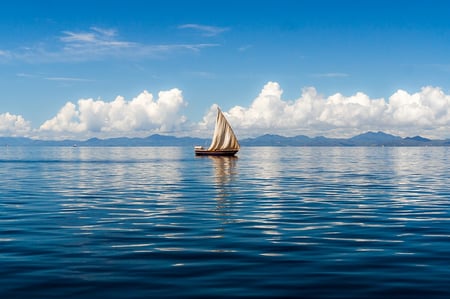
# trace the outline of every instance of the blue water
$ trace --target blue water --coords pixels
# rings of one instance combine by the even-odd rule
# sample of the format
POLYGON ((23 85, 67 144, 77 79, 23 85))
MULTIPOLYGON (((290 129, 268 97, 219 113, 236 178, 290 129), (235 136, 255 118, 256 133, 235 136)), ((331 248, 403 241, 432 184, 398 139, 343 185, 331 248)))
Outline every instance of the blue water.
POLYGON ((113 148, 5 147, 0 149, 0 298, 228 298, 232 297, 361 298, 450 298, 450 148, 380 148, 247 147, 240 150, 238 158, 195 158, 191 148, 177 147, 113 148))

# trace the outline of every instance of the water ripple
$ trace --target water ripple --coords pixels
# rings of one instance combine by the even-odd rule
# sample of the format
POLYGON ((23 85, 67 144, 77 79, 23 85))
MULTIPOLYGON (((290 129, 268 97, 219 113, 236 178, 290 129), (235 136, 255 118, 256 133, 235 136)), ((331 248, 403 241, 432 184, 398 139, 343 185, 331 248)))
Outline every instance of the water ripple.
POLYGON ((86 298, 213 297, 376 298, 385 297, 408 298, 447 298, 450 273, 450 221, 449 148, 244 148, 238 158, 196 158, 188 148, 22 148, 1 150, 0 171, 0 255, 1 269, 0 296, 7 298, 86 298))

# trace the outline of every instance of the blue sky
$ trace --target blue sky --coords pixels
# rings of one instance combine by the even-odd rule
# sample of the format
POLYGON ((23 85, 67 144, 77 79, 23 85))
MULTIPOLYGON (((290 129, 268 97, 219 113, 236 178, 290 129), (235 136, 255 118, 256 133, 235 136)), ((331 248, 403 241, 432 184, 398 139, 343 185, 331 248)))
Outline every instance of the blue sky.
POLYGON ((0 3, 0 135, 58 139, 121 136, 144 136, 154 133, 181 135, 203 135, 210 131, 216 103, 224 110, 238 135, 245 136, 273 133, 289 136, 300 134, 345 137, 371 130, 380 130, 404 136, 417 135, 439 138, 450 138, 450 54, 450 4, 446 1, 172 1, 17 1, 0 3))

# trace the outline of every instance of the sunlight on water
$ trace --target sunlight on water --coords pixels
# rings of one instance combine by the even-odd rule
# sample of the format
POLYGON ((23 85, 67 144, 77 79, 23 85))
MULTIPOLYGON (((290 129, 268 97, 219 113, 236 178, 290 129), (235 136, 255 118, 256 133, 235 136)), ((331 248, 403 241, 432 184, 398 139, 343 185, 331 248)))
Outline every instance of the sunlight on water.
POLYGON ((147 148, 71 148, 9 147, 0 150, 0 206, 0 252, 1 272, 0 293, 4 298, 59 298, 63 297, 86 298, 208 297, 247 296, 337 298, 421 297, 445 298, 449 296, 450 258, 450 165, 448 148, 285 148, 262 147, 243 148, 237 157, 195 157, 190 148, 173 147, 147 148))

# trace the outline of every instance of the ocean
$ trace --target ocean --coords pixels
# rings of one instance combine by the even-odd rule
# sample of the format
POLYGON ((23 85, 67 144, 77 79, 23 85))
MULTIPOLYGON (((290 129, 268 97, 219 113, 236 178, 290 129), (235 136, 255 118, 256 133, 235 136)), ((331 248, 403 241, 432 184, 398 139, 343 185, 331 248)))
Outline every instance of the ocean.
POLYGON ((450 298, 450 147, 245 147, 233 158, 194 157, 193 148, 179 147, 2 147, 0 153, 0 298, 330 298, 450 298))

